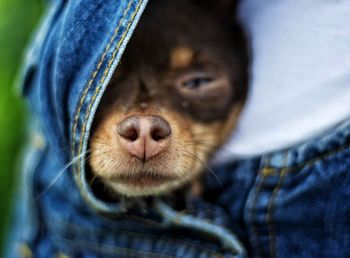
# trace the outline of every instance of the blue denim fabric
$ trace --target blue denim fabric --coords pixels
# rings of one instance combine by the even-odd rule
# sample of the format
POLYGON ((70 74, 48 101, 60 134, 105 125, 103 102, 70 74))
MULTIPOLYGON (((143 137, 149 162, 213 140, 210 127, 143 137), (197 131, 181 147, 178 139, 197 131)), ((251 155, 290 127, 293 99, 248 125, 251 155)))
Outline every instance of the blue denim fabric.
POLYGON ((232 229, 239 237, 249 251, 249 257, 301 257, 305 258, 314 257, 350 257, 350 205, 348 201, 350 196, 350 121, 345 121, 328 132, 291 148, 252 159, 236 162, 226 167, 215 170, 224 185, 220 186, 212 183, 206 186, 211 198, 217 205, 225 207, 233 222, 232 229))
POLYGON ((33 114, 29 123, 33 142, 28 148, 24 166, 23 182, 14 221, 7 257, 34 257, 38 258, 59 257, 201 257, 246 257, 244 248, 229 228, 231 223, 222 208, 199 200, 189 200, 189 211, 180 213, 167 204, 159 200, 154 201, 153 208, 147 214, 126 210, 122 203, 108 203, 96 197, 87 182, 85 171, 89 133, 96 108, 132 33, 147 3, 147 0, 86 0, 64 1, 51 1, 51 6, 29 50, 25 61, 22 92, 28 99, 33 114))
POLYGON ((46 258, 53 257, 74 257, 78 258, 107 257, 245 257, 249 256, 262 257, 346 257, 350 250, 349 231, 350 205, 346 204, 350 194, 348 170, 350 165, 349 150, 350 125, 345 123, 326 135, 285 151, 237 162, 216 168, 220 183, 208 175, 203 198, 189 200, 186 210, 180 211, 157 199, 148 213, 125 209, 123 203, 107 203, 95 196, 87 183, 84 164, 86 159, 89 134, 94 114, 105 88, 146 5, 147 0, 85 0, 63 1, 51 1, 51 6, 28 52, 24 67, 23 94, 28 98, 33 114, 29 124, 33 142, 29 145, 23 168, 23 181, 14 219, 14 225, 9 242, 7 258, 24 257, 46 258))

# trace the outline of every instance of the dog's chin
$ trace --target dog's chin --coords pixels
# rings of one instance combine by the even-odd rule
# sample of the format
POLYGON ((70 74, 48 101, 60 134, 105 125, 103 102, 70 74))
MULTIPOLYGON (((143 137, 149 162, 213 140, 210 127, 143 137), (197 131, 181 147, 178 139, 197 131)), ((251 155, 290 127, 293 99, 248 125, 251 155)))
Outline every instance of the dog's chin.
POLYGON ((159 177, 140 177, 136 178, 125 179, 120 181, 117 180, 106 182, 106 184, 110 187, 112 191, 116 192, 116 193, 124 195, 128 197, 132 197, 155 196, 159 196, 170 192, 185 185, 187 180, 181 179, 174 179, 163 177, 165 178, 159 177))

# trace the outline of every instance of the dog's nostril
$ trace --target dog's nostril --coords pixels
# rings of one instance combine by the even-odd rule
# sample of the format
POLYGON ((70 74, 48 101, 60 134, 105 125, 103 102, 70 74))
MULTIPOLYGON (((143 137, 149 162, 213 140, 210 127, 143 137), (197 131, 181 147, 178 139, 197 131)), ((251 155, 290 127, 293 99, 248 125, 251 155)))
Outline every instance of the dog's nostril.
POLYGON ((128 141, 136 141, 139 137, 140 131, 138 119, 134 117, 132 117, 126 119, 118 125, 117 130, 118 134, 123 138, 128 141))
POLYGON ((157 142, 166 138, 170 136, 169 135, 171 134, 170 126, 169 128, 165 128, 157 127, 152 129, 151 134, 152 139, 157 142))
POLYGON ((162 119, 164 121, 157 121, 151 130, 150 134, 152 139, 155 141, 159 141, 164 139, 170 136, 171 132, 171 129, 169 125, 166 121, 162 119))
POLYGON ((165 138, 164 134, 161 129, 157 128, 155 129, 153 129, 151 133, 151 136, 153 140, 158 141, 163 140, 161 139, 165 138))
POLYGON ((138 136, 138 132, 136 128, 132 127, 131 127, 129 128, 128 128, 121 133, 119 133, 120 135, 121 136, 127 140, 131 141, 135 141, 137 140, 139 135, 138 136))

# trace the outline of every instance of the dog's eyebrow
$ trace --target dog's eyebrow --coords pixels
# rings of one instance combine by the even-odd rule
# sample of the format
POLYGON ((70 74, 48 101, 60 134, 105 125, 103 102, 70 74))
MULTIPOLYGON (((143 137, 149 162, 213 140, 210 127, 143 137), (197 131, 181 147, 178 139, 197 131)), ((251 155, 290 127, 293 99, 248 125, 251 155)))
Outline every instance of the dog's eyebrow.
POLYGON ((187 66, 190 65, 193 59, 194 55, 194 50, 187 46, 178 46, 171 50, 170 55, 170 67, 173 68, 182 68, 187 66))

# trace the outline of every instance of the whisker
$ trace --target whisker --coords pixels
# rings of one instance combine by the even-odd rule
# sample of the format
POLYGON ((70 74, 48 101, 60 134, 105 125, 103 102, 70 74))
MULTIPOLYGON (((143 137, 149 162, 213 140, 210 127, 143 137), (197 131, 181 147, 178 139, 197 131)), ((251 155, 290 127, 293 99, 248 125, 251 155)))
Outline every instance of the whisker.
POLYGON ((110 146, 112 145, 108 142, 104 140, 104 141, 96 139, 92 140, 96 143, 103 145, 110 146))
POLYGON ((216 142, 214 145, 214 143, 212 144, 207 144, 204 142, 191 142, 193 143, 189 143, 182 145, 183 147, 190 146, 196 146, 194 145, 201 146, 211 147, 215 147, 217 146, 216 142))
POLYGON ((197 149, 202 150, 207 150, 207 148, 215 148, 214 151, 215 153, 215 151, 221 149, 219 150, 223 150, 225 151, 229 154, 233 154, 232 151, 233 150, 230 150, 227 146, 223 145, 220 146, 212 144, 199 143, 197 144, 187 144, 182 146, 184 147, 189 146, 196 145, 197 149))
POLYGON ((94 182, 95 182, 98 177, 98 175, 94 175, 88 184, 90 185, 88 186, 92 186, 94 182))
POLYGON ((40 197, 52 188, 53 186, 64 173, 67 169, 73 165, 83 156, 90 152, 90 150, 84 152, 77 156, 72 159, 64 168, 60 170, 48 186, 40 193, 36 196, 30 205, 34 205, 32 204, 37 201, 40 197))
POLYGON ((211 168, 202 160, 194 154, 193 153, 185 152, 185 154, 182 154, 193 159, 194 160, 198 161, 199 162, 211 173, 221 186, 223 185, 223 184, 219 178, 211 168))
POLYGON ((218 139, 196 139, 198 140, 184 141, 186 143, 204 142, 217 142, 218 139))
POLYGON ((208 135, 213 136, 213 133, 211 132, 203 132, 199 133, 192 133, 192 136, 207 136, 208 135))

